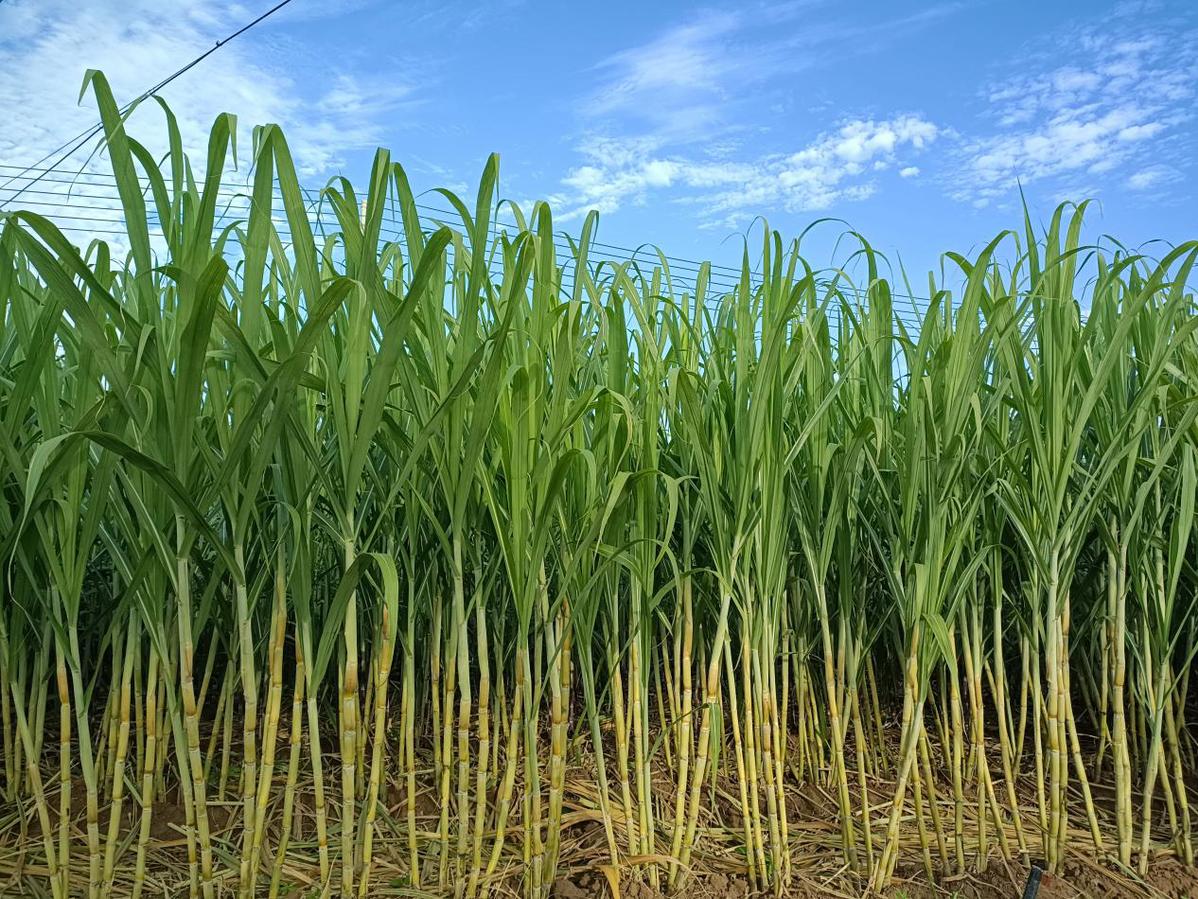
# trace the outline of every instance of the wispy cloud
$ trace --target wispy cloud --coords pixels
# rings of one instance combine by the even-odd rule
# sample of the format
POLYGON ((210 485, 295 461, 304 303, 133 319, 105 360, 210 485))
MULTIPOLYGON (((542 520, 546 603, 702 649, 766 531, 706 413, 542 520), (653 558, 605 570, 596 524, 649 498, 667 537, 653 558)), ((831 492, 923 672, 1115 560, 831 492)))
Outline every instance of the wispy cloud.
POLYGON ((874 173, 892 168, 896 177, 938 186, 952 198, 982 206, 1010 197, 1018 184, 1038 184, 1041 196, 1093 196, 1099 187, 1145 192, 1184 180, 1194 149, 1193 108, 1198 92, 1198 35, 1191 16, 1148 2, 1131 2, 1104 17, 1042 36, 1000 63, 1007 74, 982 88, 972 121, 968 107, 953 115, 941 108, 934 121, 869 107, 841 121, 836 130, 797 142, 783 121, 827 120, 828 110, 806 104, 806 117, 793 117, 795 76, 883 48, 897 37, 940 24, 959 7, 945 3, 913 15, 862 23, 845 21, 820 0, 703 10, 600 62, 598 84, 580 103, 587 136, 576 144, 583 159, 566 173, 560 199, 608 211, 656 197, 700 203, 707 213, 735 221, 741 210, 812 211, 872 195, 887 183, 874 173), (834 145, 855 130, 891 144, 864 164, 841 155, 834 145), (937 138, 937 153, 916 161, 912 157, 937 138))
POLYGON ((720 102, 725 100, 730 89, 747 78, 763 78, 763 69, 746 70, 741 54, 733 53, 730 45, 743 25, 743 15, 735 12, 706 12, 693 21, 671 29, 644 44, 621 51, 601 62, 597 69, 604 75, 600 89, 585 103, 585 112, 591 116, 603 116, 618 112, 653 121, 657 130, 671 137, 685 137, 716 122, 720 102))
POLYGON ((562 183, 566 189, 553 200, 567 208, 567 218, 592 208, 609 213, 628 203, 637 204, 671 188, 686 188, 685 198, 701 205, 707 223, 736 225, 758 210, 776 207, 792 212, 824 210, 838 202, 865 199, 876 190, 875 176, 898 166, 904 178, 919 174, 915 166, 899 165, 907 156, 917 154, 937 139, 941 129, 919 115, 904 115, 885 120, 853 119, 790 153, 769 155, 749 161, 696 157, 664 152, 660 139, 643 137, 624 140, 601 137, 589 139, 579 148, 589 161, 571 170, 562 183))
POLYGON ((962 141, 951 195, 982 206, 1010 194, 1017 184, 1051 180, 1050 188, 1090 185, 1093 179, 1143 190, 1163 183, 1190 149, 1184 126, 1191 118, 1198 76, 1198 36, 1192 30, 1166 28, 1157 20, 1150 30, 1123 12, 1109 20, 1053 36, 1050 49, 1030 52, 1012 64, 1022 73, 984 90, 985 116, 993 123, 989 133, 962 141))
POLYGON ((927 27, 958 9, 958 3, 943 2, 911 15, 880 18, 869 21, 840 19, 828 0, 792 0, 788 2, 761 2, 701 10, 650 38, 606 57, 593 68, 598 81, 579 106, 591 129, 628 130, 629 125, 671 143, 719 140, 748 128, 742 117, 746 107, 758 101, 763 88, 789 98, 794 88, 793 77, 804 72, 827 71, 858 56, 881 49, 899 37, 927 27))
MULTIPOLYGON (((15 2, 0 5, 0 107, 9 112, 0 135, 0 157, 13 162, 34 160, 96 122, 98 116, 89 98, 78 104, 78 91, 86 68, 103 69, 120 101, 128 100, 213 45, 214 41, 253 16, 235 0, 204 0, 195 3, 101 0, 82 5, 59 0, 15 2)), ((325 67, 323 83, 299 80, 303 69, 290 64, 305 51, 290 45, 288 59, 267 40, 269 24, 225 46, 162 92, 178 117, 183 138, 189 149, 203 148, 211 121, 222 111, 236 112, 246 132, 240 144, 248 147, 248 127, 270 121, 284 126, 300 169, 311 176, 342 166, 347 151, 372 145, 382 137, 379 126, 384 114, 416 102, 416 94, 402 77, 373 78, 367 87, 354 72, 325 67)), ((134 115, 133 130, 156 148, 164 132, 152 103, 134 115)))
POLYGON ((945 132, 938 125, 919 114, 845 115, 838 121, 827 113, 790 119, 796 101, 809 108, 819 97, 797 88, 796 75, 808 71, 828 71, 859 55, 879 50, 901 36, 926 28, 959 8, 956 3, 942 3, 912 15, 863 21, 842 19, 826 0, 795 0, 703 9, 641 42, 606 57, 593 68, 598 81, 578 104, 586 132, 575 144, 581 160, 568 170, 554 199, 568 218, 593 208, 605 213, 652 200, 695 204, 701 211, 701 224, 736 226, 757 212, 780 209, 789 212, 823 211, 838 203, 863 199, 877 191, 881 174, 891 170, 907 179, 920 173, 911 160, 945 132), (807 137, 796 137, 788 126, 792 121, 813 122, 807 137))
POLYGON ((1176 168, 1166 165, 1150 165, 1133 173, 1127 178, 1126 185, 1129 189, 1137 191, 1144 191, 1168 184, 1175 183, 1182 179, 1182 173, 1176 168))

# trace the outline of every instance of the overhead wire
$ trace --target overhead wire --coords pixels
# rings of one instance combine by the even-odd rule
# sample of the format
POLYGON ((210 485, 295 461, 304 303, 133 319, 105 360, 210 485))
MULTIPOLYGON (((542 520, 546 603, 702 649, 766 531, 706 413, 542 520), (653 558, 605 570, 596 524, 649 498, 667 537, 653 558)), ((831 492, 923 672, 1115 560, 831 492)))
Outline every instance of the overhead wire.
MULTIPOLYGON (((137 105, 158 92, 206 59, 231 41, 245 33, 289 4, 293 0, 282 0, 253 20, 222 39, 216 41, 214 45, 119 108, 122 118, 137 105)), ((26 167, 19 175, 12 176, 0 189, 6 188, 16 179, 42 165, 56 155, 60 157, 50 165, 43 169, 41 174, 7 200, 0 202, 0 209, 19 198, 28 188, 42 179, 47 174, 56 170, 103 130, 103 122, 97 123, 47 153, 30 166, 26 167)), ((83 174, 82 167, 77 174, 83 174)))
MULTIPOLYGON (((30 205, 56 209, 71 207, 114 212, 116 219, 96 218, 97 222, 117 224, 121 221, 119 209, 74 202, 78 200, 119 202, 114 175, 103 172, 86 172, 84 176, 92 180, 80 185, 93 193, 76 191, 77 180, 50 176, 45 179, 47 183, 69 185, 67 192, 34 188, 31 192, 38 197, 30 205)), ((657 266, 660 261, 651 245, 646 244, 636 249, 599 241, 590 241, 587 254, 593 261, 618 263, 633 260, 657 266)), ((223 222, 237 218, 237 213, 248 214, 252 200, 249 191, 229 187, 220 189, 216 195, 226 203, 217 220, 223 222)), ((672 280, 683 285, 695 285, 702 264, 692 259, 663 254, 672 280)), ((740 283, 740 269, 711 262, 708 274, 708 287, 717 293, 732 292, 740 283)), ((891 290, 896 315, 910 325, 918 325, 921 313, 916 301, 931 302, 927 299, 891 290)), ((417 210, 426 225, 457 219, 459 213, 425 203, 416 203, 417 210)), ((559 233, 555 238, 556 255, 567 263, 574 257, 568 238, 559 233)), ((490 225, 489 234, 493 239, 508 229, 517 228, 516 222, 499 220, 490 225)), ((322 203, 323 191, 301 188, 312 209, 322 203)), ((401 223, 390 205, 384 212, 384 221, 394 226, 401 223)), ((400 238, 402 234, 399 227, 383 227, 384 236, 400 238)), ((87 222, 86 216, 55 215, 60 218, 87 222)), ((0 171, 17 167, 0 162, 0 171)), ((289 236, 287 228, 281 228, 279 234, 289 236)), ((74 228, 73 231, 84 232, 85 228, 74 228)), ((143 182, 143 190, 149 186, 143 182)))

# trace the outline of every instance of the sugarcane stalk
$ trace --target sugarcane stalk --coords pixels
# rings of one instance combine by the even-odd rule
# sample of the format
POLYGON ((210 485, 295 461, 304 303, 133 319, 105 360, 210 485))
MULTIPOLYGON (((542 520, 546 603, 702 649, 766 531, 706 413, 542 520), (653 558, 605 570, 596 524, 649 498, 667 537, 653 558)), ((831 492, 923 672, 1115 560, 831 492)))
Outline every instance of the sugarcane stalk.
POLYGON ((359 896, 364 898, 369 895, 371 873, 373 858, 373 842, 380 789, 385 776, 385 754, 388 686, 393 657, 392 627, 389 618, 391 610, 384 604, 381 609, 377 647, 375 653, 376 687, 374 695, 374 729, 372 738, 371 761, 362 835, 363 844, 361 876, 359 882, 359 896))
POLYGON ((145 698, 145 748, 142 759, 141 804, 140 825, 132 894, 132 899, 140 899, 145 882, 145 865, 151 830, 153 805, 157 775, 158 752, 157 754, 159 713, 158 706, 158 673, 159 661, 158 654, 151 645, 147 667, 145 698))
POLYGON ((275 851, 269 894, 270 899, 275 899, 279 894, 294 820, 295 798, 302 749, 304 694, 306 679, 305 665, 300 631, 297 624, 294 631, 295 656, 289 738, 289 752, 286 783, 284 791, 282 816, 279 831, 279 841, 275 851))
POLYGON ((108 895, 112 888, 120 826, 121 812, 124 795, 126 758, 129 744, 130 730, 131 683, 133 675, 133 660, 137 639, 136 618, 131 616, 126 627, 126 637, 120 683, 119 714, 119 730, 111 780, 109 817, 102 881, 100 889, 102 895, 108 895))
POLYGON ((689 866, 698 820, 702 784, 707 773, 707 765, 709 758, 712 710, 720 700, 720 665, 728 624, 728 614, 731 601, 731 593, 724 589, 716 630, 713 638, 704 685, 704 707, 701 718, 694 779, 692 781, 687 827, 682 849, 681 866, 689 866))

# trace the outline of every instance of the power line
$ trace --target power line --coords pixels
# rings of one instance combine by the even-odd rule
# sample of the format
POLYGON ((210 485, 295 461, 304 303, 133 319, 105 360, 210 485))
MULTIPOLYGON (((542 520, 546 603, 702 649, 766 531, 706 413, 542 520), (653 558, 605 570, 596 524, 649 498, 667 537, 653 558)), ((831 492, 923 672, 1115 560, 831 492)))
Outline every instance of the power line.
MULTIPOLYGON (((90 203, 62 202, 51 198, 33 201, 37 208, 51 217, 62 230, 85 234, 121 236, 123 232, 117 229, 124 223, 118 208, 90 203)), ((577 261, 569 243, 560 237, 553 242, 559 266, 565 269, 577 261)), ((627 257, 616 252, 599 249, 590 251, 588 257, 595 265, 605 262, 618 263, 627 261, 627 257)), ((381 231, 385 239, 402 240, 403 234, 399 219, 386 215, 381 231)), ((895 315, 909 322, 917 321, 918 311, 913 303, 894 302, 895 315)), ((738 284, 733 279, 708 278, 708 287, 716 293, 732 292, 738 284)), ((697 282, 697 272, 674 272, 673 280, 687 286, 697 282)), ((248 212, 245 208, 223 210, 218 217, 218 224, 240 217, 238 213, 248 212)), ((276 221, 276 228, 283 239, 289 239, 291 235, 285 221, 276 221)), ((151 222, 161 231, 161 222, 151 213, 151 222)), ((424 225, 431 225, 430 216, 423 214, 424 225)), ((93 199, 105 199, 92 195, 93 199)), ((493 226, 492 235, 497 232, 493 226)))
MULTIPOLYGON (((73 202, 74 199, 109 201, 117 201, 115 177, 109 174, 97 172, 86 172, 85 177, 98 179, 83 185, 101 193, 37 189, 28 184, 20 191, 46 198, 31 200, 31 205, 56 208, 81 207, 91 210, 103 209, 119 215, 121 211, 90 203, 73 202)), ((216 196, 228 202, 220 217, 225 218, 233 211, 248 212, 253 200, 248 193, 228 188, 220 188, 216 196)), ((594 241, 589 245, 592 249, 591 255, 622 261, 634 257, 637 250, 594 241)), ((739 278, 740 270, 712 264, 712 274, 708 281, 725 286, 733 286, 739 278), (728 274, 721 278, 721 271, 728 274)), ((455 219, 458 213, 442 208, 422 203, 416 203, 417 211, 427 220, 455 219)), ((698 276, 699 262, 666 256, 672 271, 690 276, 698 276)), ((490 236, 497 237, 503 228, 516 228, 516 222, 497 221, 491 225, 490 236)), ((76 179, 46 176, 42 180, 48 184, 76 185, 76 179)), ((321 200, 312 198, 319 192, 301 188, 313 207, 318 206, 321 200)), ((389 207, 384 214, 385 219, 394 223, 400 221, 389 207)), ((0 170, 19 168, 0 163, 0 170)), ((565 251, 570 248, 558 240, 557 245, 565 251)), ((655 257, 647 257, 648 261, 657 262, 655 257)))
MULTIPOLYGON (((81 176, 95 180, 82 184, 101 193, 77 193, 73 189, 78 182, 76 178, 52 177, 50 170, 27 166, 23 171, 39 171, 46 183, 71 185, 70 191, 32 189, 32 182, 20 190, 47 198, 32 201, 32 205, 78 212, 102 212, 116 214, 116 219, 54 213, 54 219, 120 226, 122 219, 121 209, 92 203, 56 202, 73 198, 104 201, 118 201, 115 175, 104 172, 82 172, 81 176)), ((648 243, 636 249, 592 240, 589 244, 588 257, 597 263, 635 261, 641 255, 654 266, 659 261, 648 243)), ((932 298, 898 290, 891 284, 890 297, 894 315, 905 323, 919 327, 923 313, 933 302, 932 298)), ((234 187, 222 187, 217 190, 217 197, 226 201, 217 218, 217 222, 226 222, 241 213, 249 215, 254 200, 248 192, 234 187)), ((733 292, 740 282, 741 269, 709 262, 708 287, 718 293, 733 292)), ((672 279, 696 287, 701 263, 695 260, 662 254, 670 269, 672 279)), ((423 203, 416 203, 417 212, 426 224, 457 218, 458 212, 423 203)), ((301 192, 308 201, 309 211, 316 214, 317 225, 323 234, 320 209, 324 200, 323 191, 300 187, 301 192)), ((384 212, 384 236, 402 240, 401 220, 389 205, 384 212)), ((554 241, 555 253, 564 269, 574 259, 572 249, 564 234, 557 234, 554 241)), ((490 226, 488 234, 495 239, 504 228, 517 228, 516 222, 495 221, 490 226)), ((80 233, 90 231, 85 225, 75 225, 63 229, 80 233)), ((0 163, 0 171, 21 168, 15 165, 0 163)), ((278 233, 286 238, 290 237, 289 229, 281 226, 278 233)), ((845 284, 850 293, 861 295, 862 290, 845 284)), ((92 233, 109 234, 120 233, 92 229, 92 233)), ((148 182, 140 180, 140 187, 148 190, 148 182)), ((17 173, 12 180, 30 177, 17 173)))
MULTIPOLYGON (((119 226, 123 224, 123 214, 120 208, 71 202, 47 200, 33 200, 33 206, 88 212, 115 213, 116 218, 53 213, 54 222, 64 231, 90 235, 125 236, 125 231, 81 225, 61 225, 62 221, 92 222, 98 224, 119 226)), ((919 329, 922 325, 922 318, 932 302, 932 298, 897 290, 891 284, 890 295, 893 315, 901 322, 919 329)), ((253 200, 249 194, 229 188, 221 188, 216 195, 230 201, 217 217, 218 223, 237 218, 236 213, 250 214, 253 200), (249 205, 235 208, 232 201, 241 201, 249 205)), ((640 250, 592 241, 588 255, 595 262, 632 262, 640 250)), ((718 292, 732 292, 739 285, 739 270, 726 266, 718 266, 728 272, 737 274, 736 278, 709 277, 708 286, 718 292)), ((308 199, 309 213, 316 212, 316 226, 324 237, 324 228, 319 208, 323 203, 323 192, 301 187, 301 193, 308 199)), ((559 232, 554 241, 555 255, 564 271, 575 259, 571 246, 559 232)), ((117 196, 102 194, 75 194, 71 192, 32 190, 28 192, 59 199, 69 199, 73 196, 94 200, 119 200, 117 196)), ((402 221, 387 207, 382 218, 392 226, 381 228, 384 237, 403 240, 402 221)), ((697 285, 697 271, 685 269, 686 264, 700 265, 692 261, 666 255, 672 270, 681 270, 686 277, 674 279, 697 285)), ((437 223, 430 213, 453 218, 458 213, 418 203, 417 210, 426 225, 437 223)), ((494 239, 504 227, 516 227, 515 223, 494 222, 487 233, 494 239)), ((291 231, 284 221, 272 216, 280 236, 289 239, 291 231)), ((100 172, 87 172, 86 176, 112 182, 115 189, 115 176, 100 172)), ((75 184, 75 180, 47 178, 48 183, 75 184)), ((861 298, 862 291, 849 283, 847 290, 861 298)), ((1076 297, 1065 298, 1044 296, 1045 299, 1078 301, 1076 297)), ((93 183, 86 185, 103 190, 106 184, 93 183)), ((0 163, 0 170, 18 167, 0 163)), ((162 222, 158 221, 158 230, 162 231, 162 222)), ((647 261, 656 262, 650 255, 647 261)), ((151 220, 158 218, 151 212, 151 220)))
MULTIPOLYGON (((119 112, 122 117, 138 104, 159 91, 206 59, 226 44, 249 30, 289 4, 293 0, 283 0, 250 22, 221 40, 216 41, 213 46, 120 108, 119 112)), ((98 122, 75 137, 49 152, 17 175, 12 176, 2 187, 6 187, 19 177, 26 174, 61 152, 61 156, 40 174, 4 202, 4 206, 20 197, 25 191, 55 169, 102 131, 104 123, 98 122)))
MULTIPOLYGON (((591 240, 589 247, 613 251, 622 259, 635 259, 643 253, 652 263, 657 261, 655 255, 646 251, 650 248, 657 249, 651 244, 645 244, 637 249, 591 240)), ((704 263, 697 260, 666 254, 666 260, 671 270, 697 274, 699 269, 704 263)), ((722 272, 732 284, 739 282, 741 271, 740 267, 707 262, 713 281, 718 280, 722 272)), ((419 210, 429 214, 458 218, 458 212, 420 202, 415 204, 419 210)), ((230 188, 221 188, 216 195, 228 199, 249 199, 248 193, 230 188)), ((81 172, 81 176, 111 182, 115 190, 115 177, 109 173, 99 172, 81 172)), ((53 178, 46 177, 45 182, 75 185, 76 179, 53 178)), ((497 221, 495 226, 517 228, 516 222, 497 221)), ((15 165, 0 163, 0 170, 21 168, 15 165)), ((76 196, 109 199, 116 197, 101 197, 85 194, 73 194, 76 196)), ((314 192, 310 189, 300 188, 308 197, 314 192)), ((25 171, 44 171, 30 165, 25 171)), ((94 183, 85 186, 101 187, 94 183)), ((43 192, 49 194, 62 192, 43 192)), ((15 179, 22 176, 19 172, 15 179)))
MULTIPOLYGON (((34 205, 45 207, 110 212, 118 215, 117 219, 85 219, 79 216, 54 214, 56 218, 118 224, 121 210, 87 203, 57 202, 49 198, 64 199, 71 197, 90 200, 115 201, 119 197, 103 191, 115 191, 115 176, 102 172, 85 172, 84 177, 96 179, 83 185, 101 193, 82 193, 35 189, 30 191, 47 198, 33 201, 34 205)), ((645 252, 647 245, 637 249, 591 240, 589 255, 596 262, 624 262, 643 254, 646 262, 657 264, 656 254, 645 252)), ((233 188, 220 188, 216 195, 227 202, 218 219, 224 221, 240 212, 248 213, 253 201, 249 193, 233 188)), ((739 268, 711 263, 707 285, 718 292, 730 292, 739 284, 741 272, 739 268)), ((909 321, 918 321, 921 306, 930 302, 929 298, 916 296, 891 289, 891 295, 896 315, 909 321)), ((663 254, 675 281, 696 282, 702 262, 663 254)), ((416 203, 417 211, 426 222, 434 222, 445 218, 455 219, 459 213, 423 203, 416 203)), ((559 235, 554 243, 562 258, 568 261, 572 258, 571 246, 559 235)), ((301 188, 311 207, 316 210, 321 204, 320 192, 309 188, 301 188)), ((515 228, 515 222, 497 221, 491 225, 489 234, 495 238, 504 227, 515 228)), ((73 186, 78 182, 74 179, 47 177, 46 182, 73 186)), ((384 213, 384 220, 395 226, 401 222, 389 207, 384 213)), ((384 228, 384 232, 397 237, 402 236, 399 228, 384 228)), ((0 163, 0 170, 19 168, 0 163)), ((70 229, 84 231, 82 227, 70 229)))

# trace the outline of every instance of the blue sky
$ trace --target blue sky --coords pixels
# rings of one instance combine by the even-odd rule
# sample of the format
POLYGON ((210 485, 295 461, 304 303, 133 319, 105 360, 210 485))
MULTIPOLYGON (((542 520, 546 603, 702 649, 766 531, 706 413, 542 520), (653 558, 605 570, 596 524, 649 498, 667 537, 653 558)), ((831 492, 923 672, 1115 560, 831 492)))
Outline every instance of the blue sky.
MULTIPOLYGON (((214 114, 226 109, 239 114, 244 148, 253 122, 283 123, 308 182, 317 185, 338 172, 360 179, 377 144, 389 146, 419 189, 444 186, 469 193, 489 151, 501 152, 502 194, 519 202, 550 198, 562 228, 575 228, 588 207, 601 210, 600 238, 629 246, 651 241, 678 256, 737 262, 744 233, 760 216, 789 236, 821 217, 841 218, 906 267, 918 286, 944 250, 968 251, 1021 220, 1017 183, 1040 219, 1063 199, 1094 198, 1091 235, 1110 234, 1129 245, 1198 238, 1198 216, 1194 215, 1198 17, 1190 3, 970 2, 771 2, 712 5, 612 1, 600 4, 294 1, 283 12, 221 50, 166 91, 190 143, 198 147, 214 114)), ((272 4, 96 0, 81 8, 64 0, 7 0, 0 5, 0 108, 15 113, 0 131, 0 163, 30 162, 95 119, 90 105, 75 103, 84 68, 104 68, 121 98, 132 96, 272 4)), ((806 245, 814 264, 827 264, 845 224, 822 224, 806 245)), ((146 108, 135 119, 135 132, 152 140, 161 131, 159 113, 146 108)))

